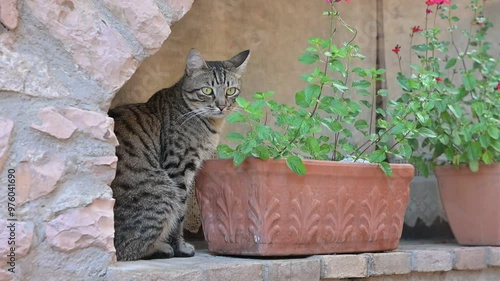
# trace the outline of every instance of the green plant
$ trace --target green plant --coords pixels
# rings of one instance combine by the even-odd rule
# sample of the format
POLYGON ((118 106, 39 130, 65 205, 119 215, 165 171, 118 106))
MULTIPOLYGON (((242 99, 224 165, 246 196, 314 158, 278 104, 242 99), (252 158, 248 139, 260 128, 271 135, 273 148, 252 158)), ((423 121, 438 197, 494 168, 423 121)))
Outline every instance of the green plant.
POLYGON ((394 101, 387 110, 375 107, 376 96, 387 96, 388 92, 383 89, 377 90, 376 85, 384 73, 383 69, 353 67, 353 61, 365 58, 360 53, 359 47, 353 43, 357 33, 356 29, 344 22, 336 8, 335 1, 328 1, 330 9, 323 15, 329 19, 330 37, 326 39, 310 38, 307 50, 298 60, 303 63, 315 66, 312 72, 301 77, 307 84, 304 90, 295 93, 295 105, 281 104, 272 99, 273 92, 254 93, 251 102, 241 97, 236 100, 241 110, 228 115, 227 122, 248 125, 248 130, 245 135, 237 132, 228 133, 227 138, 237 144, 235 149, 226 144, 217 146, 220 158, 232 158, 236 166, 241 164, 245 158, 251 156, 266 159, 272 158, 276 159, 285 158, 289 168, 298 174, 306 174, 306 169, 302 161, 303 156, 315 159, 339 161, 349 157, 353 161, 367 160, 372 163, 378 163, 387 175, 393 174, 387 160, 389 155, 409 159, 413 151, 407 141, 428 133, 426 128, 417 129, 415 124, 406 118, 412 114, 411 110, 402 103, 394 101), (353 34, 352 39, 339 46, 332 42, 339 24, 353 34), (382 119, 374 120, 375 114, 394 117, 389 121, 382 119), (366 139, 362 142, 355 142, 352 136, 356 133, 366 139))
MULTIPOLYGON (((467 28, 460 30, 458 26, 461 20, 454 14, 459 9, 458 5, 442 0, 427 0, 426 21, 424 30, 417 26, 412 29, 411 36, 418 35, 423 36, 425 43, 412 45, 411 49, 419 58, 420 64, 410 64, 411 71, 405 75, 402 69, 397 78, 399 84, 404 92, 399 102, 407 103, 416 112, 415 119, 418 128, 428 128, 429 134, 418 140, 409 140, 413 150, 418 151, 411 160, 424 175, 428 175, 429 169, 444 162, 456 165, 467 164, 472 171, 478 171, 480 163, 489 164, 500 160, 500 63, 498 55, 492 56, 491 44, 487 38, 487 32, 493 27, 490 21, 483 13, 485 1, 472 0, 466 8, 472 13, 472 19, 467 28), (448 33, 443 33, 436 23, 438 17, 448 25, 448 33), (457 36, 464 36, 464 44, 459 46, 457 36)), ((393 49, 401 62, 399 48, 393 49)))

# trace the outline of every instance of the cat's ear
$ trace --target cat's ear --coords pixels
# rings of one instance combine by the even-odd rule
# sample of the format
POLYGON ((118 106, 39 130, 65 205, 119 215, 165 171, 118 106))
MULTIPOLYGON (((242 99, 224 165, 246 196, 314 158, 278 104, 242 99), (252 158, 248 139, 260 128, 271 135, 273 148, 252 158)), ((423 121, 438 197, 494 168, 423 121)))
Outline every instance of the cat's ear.
POLYGON ((194 71, 203 69, 207 69, 208 67, 205 60, 204 60, 199 51, 193 48, 190 51, 187 58, 186 69, 186 73, 188 76, 193 74, 194 71))
POLYGON ((246 50, 238 54, 229 60, 226 61, 226 65, 227 64, 231 65, 229 66, 235 68, 234 72, 241 76, 244 72, 246 68, 248 61, 250 57, 250 50, 246 50))

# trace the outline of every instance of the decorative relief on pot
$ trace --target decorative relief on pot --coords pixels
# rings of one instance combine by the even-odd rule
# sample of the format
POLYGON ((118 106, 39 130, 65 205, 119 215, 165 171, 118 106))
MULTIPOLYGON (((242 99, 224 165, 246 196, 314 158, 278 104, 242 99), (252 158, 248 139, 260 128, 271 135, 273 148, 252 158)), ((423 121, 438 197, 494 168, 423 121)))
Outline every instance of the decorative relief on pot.
POLYGON ((373 189, 370 193, 368 199, 361 201, 361 206, 366 212, 360 215, 361 220, 360 229, 361 233, 365 233, 367 238, 368 236, 368 241, 375 241, 382 238, 386 226, 384 222, 387 216, 386 214, 387 200, 382 198, 381 194, 377 189, 373 189))
POLYGON ((389 233, 388 232, 388 237, 393 238, 400 238, 402 231, 401 227, 403 224, 403 216, 400 214, 404 214, 404 211, 402 211, 403 207, 403 204, 401 200, 397 200, 394 205, 396 206, 392 216, 392 221, 389 233))
POLYGON ((222 195, 220 192, 216 193, 216 205, 217 209, 216 214, 218 223, 217 227, 219 231, 224 237, 225 242, 232 243, 240 243, 243 235, 244 228, 242 223, 243 215, 241 212, 242 208, 241 200, 235 196, 229 185, 221 185, 222 189, 222 195))
POLYGON ((204 233, 205 239, 209 242, 213 241, 211 234, 215 233, 214 229, 214 214, 211 203, 210 199, 208 195, 212 189, 208 187, 211 184, 207 184, 206 190, 203 192, 198 189, 195 190, 196 196, 201 202, 198 202, 204 229, 204 233))
POLYGON ((354 210, 355 204, 353 200, 349 198, 345 187, 341 187, 338 192, 336 198, 332 199, 327 202, 327 214, 325 218, 326 222, 325 231, 325 241, 339 243, 347 241, 349 237, 353 235, 354 231, 353 223, 354 221, 354 210))
MULTIPOLYGON (((252 235, 253 239, 255 243, 271 243, 280 232, 280 228, 279 224, 281 217, 279 212, 280 202, 276 197, 272 197, 267 204, 265 202, 262 207, 259 202, 260 197, 261 198, 259 190, 267 190, 266 186, 259 188, 254 188, 255 192, 251 196, 249 200, 249 210, 248 214, 249 222, 249 231, 252 235)), ((264 195, 263 200, 264 200, 268 197, 264 195)))
POLYGON ((296 237, 300 243, 307 243, 313 241, 318 232, 320 217, 319 213, 320 207, 320 201, 316 200, 314 197, 310 186, 304 186, 305 191, 300 193, 297 197, 291 200, 291 213, 290 217, 291 223, 289 227, 289 232, 296 237))

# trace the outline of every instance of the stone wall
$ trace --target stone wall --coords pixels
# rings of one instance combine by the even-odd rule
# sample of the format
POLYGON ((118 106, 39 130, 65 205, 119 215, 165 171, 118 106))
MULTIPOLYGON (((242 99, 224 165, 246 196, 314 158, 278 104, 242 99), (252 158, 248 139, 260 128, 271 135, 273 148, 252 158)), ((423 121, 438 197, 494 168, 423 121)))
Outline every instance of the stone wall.
POLYGON ((193 0, 106 0, 102 1, 86 0, 0 0, 0 112, 0 280, 103 280, 108 265, 114 261, 113 199, 109 185, 114 176, 116 165, 115 147, 117 143, 113 130, 113 120, 107 116, 111 100, 144 59, 157 52, 171 32, 170 26, 184 15, 191 7, 193 0), (9 193, 9 175, 11 184, 9 193))

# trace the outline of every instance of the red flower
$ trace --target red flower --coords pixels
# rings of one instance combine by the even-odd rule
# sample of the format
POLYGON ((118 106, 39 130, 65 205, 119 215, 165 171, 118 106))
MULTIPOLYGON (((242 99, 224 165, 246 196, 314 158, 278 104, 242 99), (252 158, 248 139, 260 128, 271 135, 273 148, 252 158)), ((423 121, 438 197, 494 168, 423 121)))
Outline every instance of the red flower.
POLYGON ((442 78, 438 77, 437 77, 434 79, 438 82, 442 82, 444 80, 442 78))
POLYGON ((499 80, 497 87, 496 85, 496 90, 500 90, 500 82, 499 80))
POLYGON ((451 4, 451 0, 426 0, 425 3, 425 4, 429 6, 434 5, 451 4))
POLYGON ((428 8, 426 10, 426 14, 428 14, 432 13, 432 10, 428 8))
POLYGON ((419 27, 421 26, 414 26, 412 29, 412 33, 416 33, 424 30, 419 27))
POLYGON ((397 55, 400 51, 401 47, 398 43, 395 47, 395 48, 392 49, 392 52, 396 53, 397 55))

